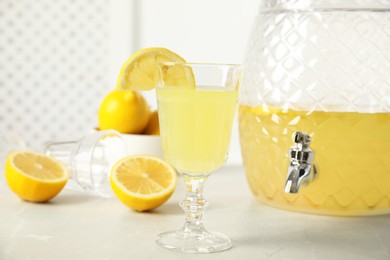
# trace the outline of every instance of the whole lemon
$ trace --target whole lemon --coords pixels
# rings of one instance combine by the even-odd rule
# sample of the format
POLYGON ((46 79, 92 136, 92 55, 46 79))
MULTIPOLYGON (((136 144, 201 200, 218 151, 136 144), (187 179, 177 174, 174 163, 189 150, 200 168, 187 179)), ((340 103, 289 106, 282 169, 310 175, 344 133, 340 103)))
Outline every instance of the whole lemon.
POLYGON ((139 92, 128 90, 122 90, 116 89, 109 93, 103 100, 100 106, 98 115, 99 127, 100 130, 104 130, 111 129, 116 130, 121 133, 134 134, 139 134, 145 129, 149 121, 151 112, 149 107, 145 99, 139 92))
POLYGON ((144 134, 149 135, 160 135, 160 130, 159 123, 158 112, 157 110, 153 112, 152 113, 149 122, 145 130, 144 129, 144 134))

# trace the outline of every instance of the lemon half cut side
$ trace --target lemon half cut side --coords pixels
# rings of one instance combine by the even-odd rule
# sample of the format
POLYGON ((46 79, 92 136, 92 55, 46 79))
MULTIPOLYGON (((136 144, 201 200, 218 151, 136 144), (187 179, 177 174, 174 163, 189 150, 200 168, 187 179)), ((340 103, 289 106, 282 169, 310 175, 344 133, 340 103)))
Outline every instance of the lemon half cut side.
POLYGON ((168 200, 174 191, 177 183, 177 173, 171 165, 159 158, 146 155, 131 155, 123 158, 116 163, 111 170, 110 181, 113 190, 115 194, 123 204, 137 211, 146 211, 154 209, 160 206, 168 200))
POLYGON ((53 198, 62 190, 70 176, 68 168, 61 162, 52 157, 32 151, 13 151, 8 155, 5 168, 5 175, 7 183, 11 190, 24 200, 34 202, 44 202, 53 198))

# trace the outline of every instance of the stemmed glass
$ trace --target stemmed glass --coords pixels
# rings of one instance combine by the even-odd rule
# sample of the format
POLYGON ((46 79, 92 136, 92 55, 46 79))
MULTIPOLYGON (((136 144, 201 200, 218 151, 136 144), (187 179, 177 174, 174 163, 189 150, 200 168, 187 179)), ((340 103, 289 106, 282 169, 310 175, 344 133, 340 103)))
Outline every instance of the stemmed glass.
POLYGON ((160 234, 156 241, 159 245, 170 250, 188 253, 209 253, 222 251, 230 248, 233 244, 228 237, 222 234, 208 232, 203 226, 203 213, 208 204, 203 194, 203 188, 208 176, 225 163, 227 156, 230 141, 231 131, 237 104, 239 79, 239 66, 223 64, 167 63, 161 63, 159 67, 160 82, 156 89, 158 105, 160 128, 165 159, 171 163, 182 176, 187 190, 186 198, 179 204, 185 212, 185 223, 181 229, 160 234), (182 75, 177 77, 172 75, 182 75))

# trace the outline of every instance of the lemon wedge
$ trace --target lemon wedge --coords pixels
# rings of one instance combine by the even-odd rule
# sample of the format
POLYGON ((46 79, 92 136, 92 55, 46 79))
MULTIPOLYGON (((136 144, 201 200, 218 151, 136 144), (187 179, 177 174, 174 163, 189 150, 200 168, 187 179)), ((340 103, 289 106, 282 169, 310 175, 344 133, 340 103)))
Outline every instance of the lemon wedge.
POLYGON ((11 190, 24 200, 34 202, 44 202, 49 200, 56 196, 64 187, 70 175, 66 166, 59 161, 51 157, 31 151, 13 151, 8 155, 5 170, 5 175, 7 183, 11 190))
MULTIPOLYGON (((145 48, 136 52, 122 65, 119 77, 117 83, 117 89, 144 90, 151 90, 157 86, 159 79, 159 71, 158 62, 179 62, 184 64, 185 60, 177 54, 165 48, 145 48)), ((165 84, 171 87, 179 86, 184 87, 195 87, 195 80, 191 68, 184 66, 169 66, 169 69, 162 71, 165 84)))
POLYGON ((173 167, 161 159, 155 157, 144 155, 134 155, 125 157, 118 161, 112 168, 110 178, 111 186, 115 194, 123 204, 137 211, 146 211, 154 209, 160 206, 168 200, 174 191, 177 183, 177 175, 173 167))

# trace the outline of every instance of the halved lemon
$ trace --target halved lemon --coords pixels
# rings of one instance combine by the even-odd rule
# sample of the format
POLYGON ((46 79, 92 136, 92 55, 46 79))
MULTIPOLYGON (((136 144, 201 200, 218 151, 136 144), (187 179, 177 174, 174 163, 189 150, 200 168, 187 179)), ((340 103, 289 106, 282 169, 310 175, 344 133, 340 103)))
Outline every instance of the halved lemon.
POLYGON ((144 155, 135 155, 125 157, 118 161, 113 167, 111 171, 110 180, 112 188, 115 194, 123 204, 137 211, 145 211, 154 209, 160 206, 168 200, 174 191, 177 183, 177 174, 173 167, 161 159, 155 157, 144 155))
POLYGON ((70 176, 68 169, 63 163, 51 157, 31 151, 13 151, 8 155, 5 170, 5 175, 7 183, 11 190, 24 200, 34 202, 44 202, 49 200, 57 195, 62 190, 70 176))
MULTIPOLYGON (((158 62, 177 62, 184 63, 185 61, 181 56, 165 48, 154 47, 152 48, 145 48, 136 52, 122 65, 119 77, 117 83, 117 89, 144 90, 149 90, 154 88, 157 86, 159 79, 159 71, 158 62)), ((164 80, 166 86, 175 87, 175 86, 186 87, 195 87, 195 81, 192 71, 189 67, 177 65, 179 66, 169 66, 168 69, 162 70, 164 80)))

